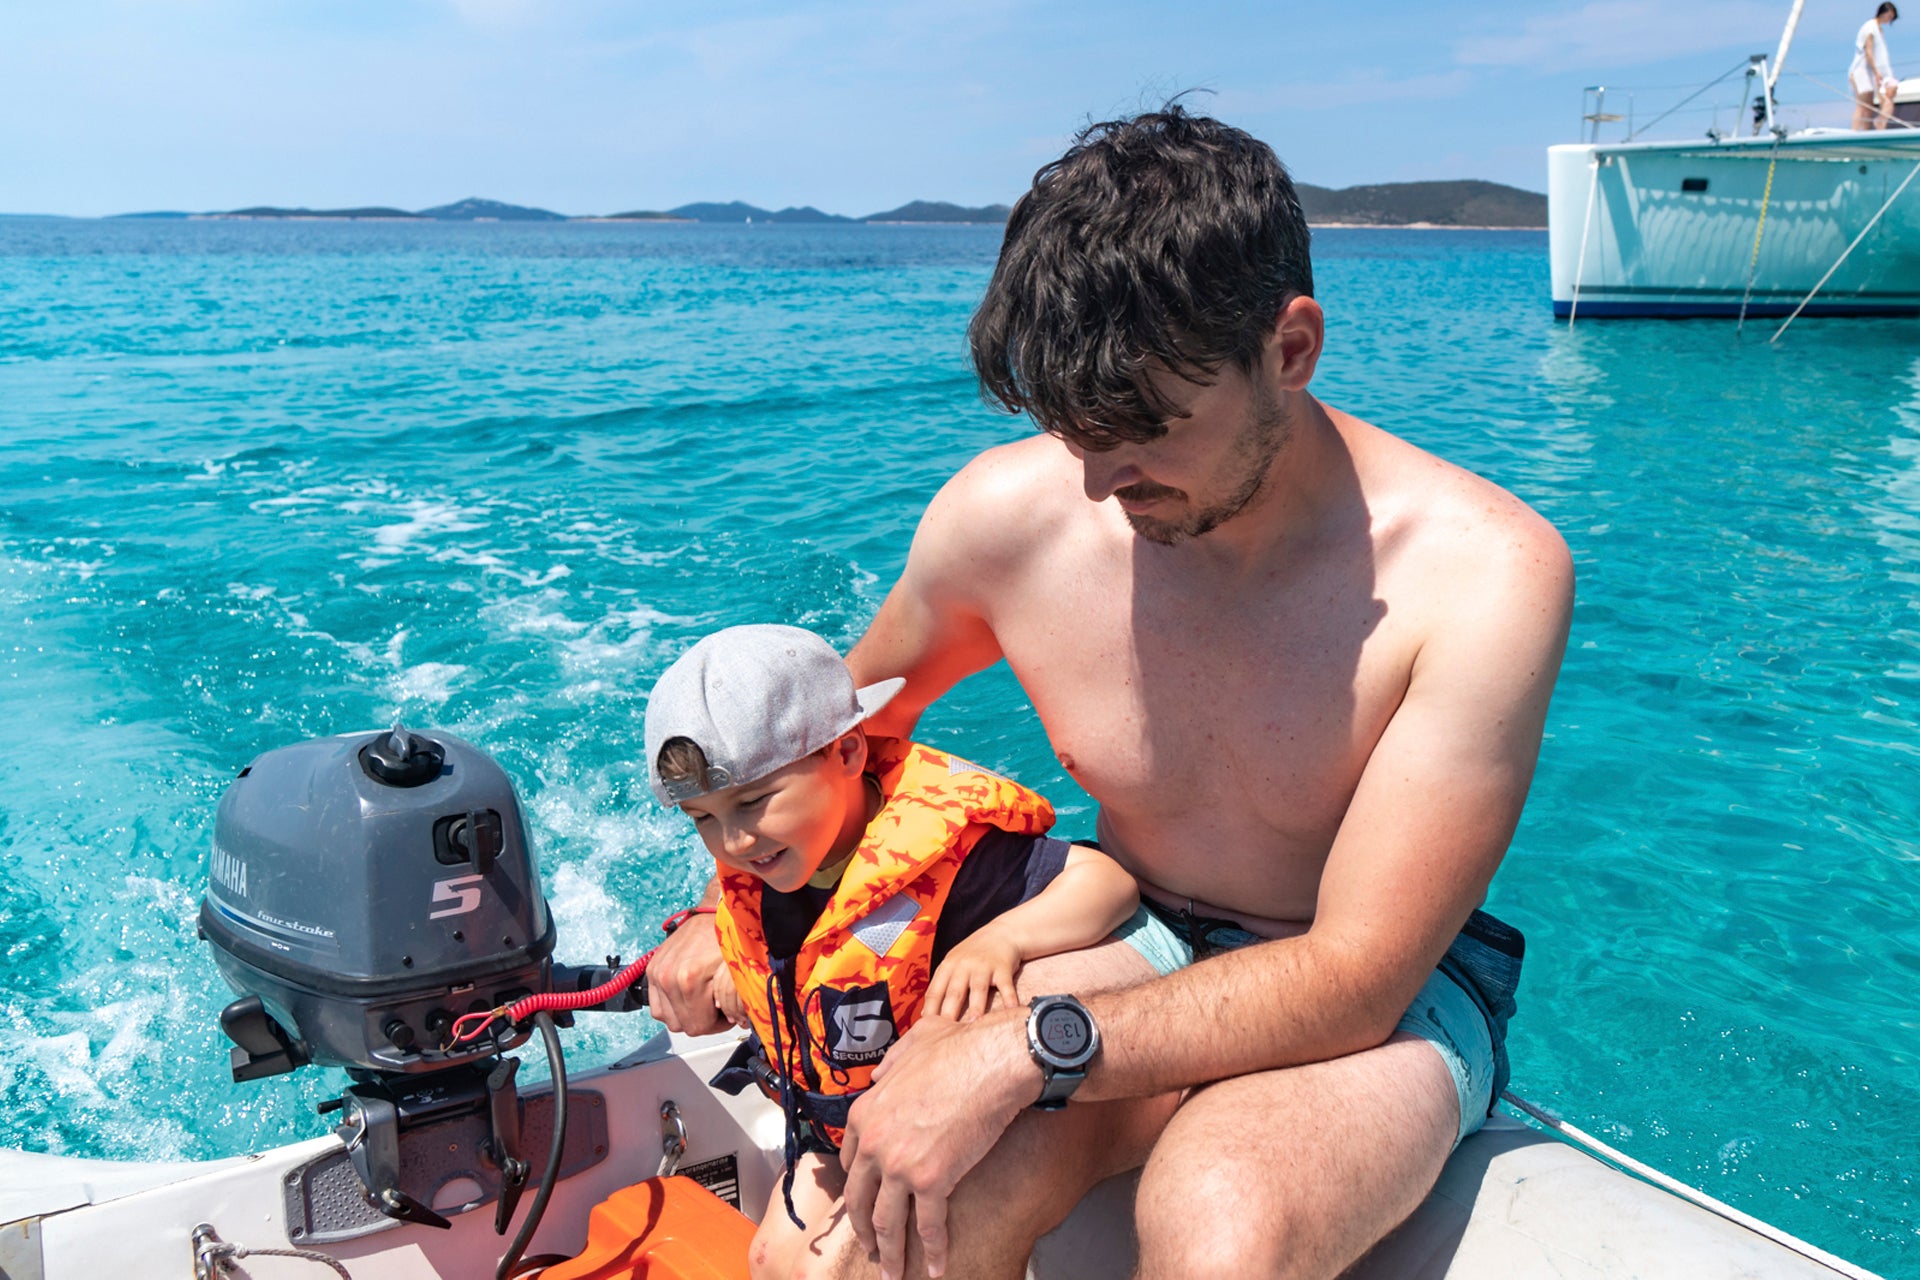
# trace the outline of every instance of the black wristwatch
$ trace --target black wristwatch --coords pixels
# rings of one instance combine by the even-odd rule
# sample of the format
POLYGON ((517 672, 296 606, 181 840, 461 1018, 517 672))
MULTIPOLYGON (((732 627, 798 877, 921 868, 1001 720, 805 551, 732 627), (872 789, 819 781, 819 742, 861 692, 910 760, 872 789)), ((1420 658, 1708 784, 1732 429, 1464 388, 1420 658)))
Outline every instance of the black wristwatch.
POLYGON ((1072 995, 1039 996, 1031 1001, 1027 1026, 1028 1052, 1043 1073, 1044 1083, 1039 1099, 1032 1105, 1038 1110, 1051 1111, 1063 1108, 1068 1099, 1085 1078, 1088 1065, 1101 1048, 1098 1030, 1088 1010, 1072 995))

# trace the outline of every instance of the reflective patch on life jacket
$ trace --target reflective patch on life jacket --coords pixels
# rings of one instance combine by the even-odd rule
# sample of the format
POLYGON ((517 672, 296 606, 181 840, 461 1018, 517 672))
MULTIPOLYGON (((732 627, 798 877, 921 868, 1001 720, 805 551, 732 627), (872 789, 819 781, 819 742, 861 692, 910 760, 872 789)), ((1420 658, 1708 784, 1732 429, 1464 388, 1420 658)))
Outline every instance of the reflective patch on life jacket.
POLYGON ((879 957, 885 957, 921 910, 921 904, 902 892, 869 913, 851 930, 852 936, 879 957))
POLYGON ((948 775, 953 776, 963 773, 980 773, 1004 781, 1008 781, 1004 776, 977 764, 954 756, 948 756, 948 775))
POLYGON ((841 1065, 854 1065, 878 1061, 898 1037, 887 984, 883 981, 872 985, 843 990, 820 988, 819 995, 826 1036, 825 1052, 828 1059, 841 1065))

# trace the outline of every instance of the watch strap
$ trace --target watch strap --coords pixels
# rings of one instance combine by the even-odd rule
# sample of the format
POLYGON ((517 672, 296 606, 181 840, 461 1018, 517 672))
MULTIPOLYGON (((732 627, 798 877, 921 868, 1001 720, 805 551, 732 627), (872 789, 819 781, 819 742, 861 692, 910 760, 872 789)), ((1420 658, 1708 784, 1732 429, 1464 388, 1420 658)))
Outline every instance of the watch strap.
POLYGON ((1052 1069, 1042 1066, 1045 1077, 1040 1097, 1032 1104, 1034 1109, 1044 1111, 1057 1111, 1065 1108, 1071 1095, 1086 1078, 1085 1070, 1070 1070, 1052 1069))

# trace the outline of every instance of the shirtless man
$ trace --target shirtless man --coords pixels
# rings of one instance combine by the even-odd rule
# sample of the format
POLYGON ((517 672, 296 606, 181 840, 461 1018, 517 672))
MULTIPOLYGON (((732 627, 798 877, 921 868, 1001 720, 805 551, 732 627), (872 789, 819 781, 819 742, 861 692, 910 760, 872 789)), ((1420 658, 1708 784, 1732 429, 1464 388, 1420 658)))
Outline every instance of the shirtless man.
MULTIPOLYGON (((1142 1276, 1335 1276, 1420 1204, 1453 1146, 1483 1120, 1504 1072, 1503 1035, 1518 967, 1517 935, 1475 910, 1504 854, 1527 792, 1571 611, 1572 567, 1564 543, 1545 521, 1503 490, 1315 399, 1307 390, 1324 338, 1298 202, 1272 151, 1240 131, 1172 109, 1090 129, 1017 206, 971 341, 987 389, 1049 433, 985 452, 945 486, 923 518, 904 573, 850 659, 858 680, 908 679, 876 730, 898 734, 955 682, 1003 657, 1026 689, 1063 764, 1099 802, 1098 837, 1154 904, 1100 948, 1030 965, 1021 995, 1080 995, 1101 1044, 1064 1110, 1030 1109, 1074 1084, 1015 1007, 961 1025, 925 1018, 903 1038, 852 1113, 844 1150, 846 1217, 821 1226, 805 1258, 756 1259, 756 1274, 1019 1277, 1031 1247, 1101 1177, 1144 1164, 1136 1211, 1142 1276)), ((690 1030, 713 1029, 710 940, 685 929, 649 974, 657 1016, 690 1030)))

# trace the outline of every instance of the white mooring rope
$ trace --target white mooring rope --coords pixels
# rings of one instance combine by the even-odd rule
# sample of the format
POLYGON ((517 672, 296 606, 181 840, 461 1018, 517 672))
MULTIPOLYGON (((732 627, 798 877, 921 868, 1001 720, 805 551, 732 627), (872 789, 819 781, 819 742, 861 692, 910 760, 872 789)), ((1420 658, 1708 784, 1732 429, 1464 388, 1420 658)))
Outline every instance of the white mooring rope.
POLYGON ((235 1243, 221 1240, 211 1224, 201 1223, 192 1234, 195 1280, 216 1280, 220 1277, 232 1274, 232 1264, 249 1257, 287 1257, 319 1263, 328 1267, 344 1280, 354 1280, 345 1265, 329 1255, 317 1251, 297 1248, 251 1248, 235 1243))
POLYGON ((1920 163, 1914 168, 1888 198, 1847 248, 1768 341, 1776 344, 1785 331, 1873 228, 1884 214, 1920 173, 1920 163))
POLYGON ((1635 1159, 1508 1091, 1502 1092, 1501 1099, 1569 1143, 1587 1150, 1624 1171, 1854 1280, 1878 1280, 1882 1278, 1726 1204, 1635 1159))

